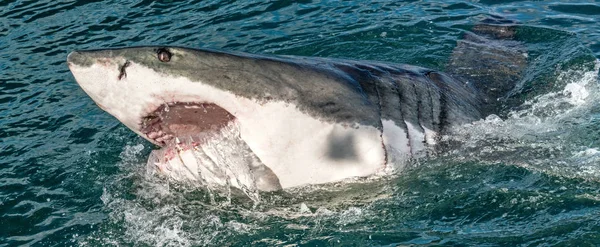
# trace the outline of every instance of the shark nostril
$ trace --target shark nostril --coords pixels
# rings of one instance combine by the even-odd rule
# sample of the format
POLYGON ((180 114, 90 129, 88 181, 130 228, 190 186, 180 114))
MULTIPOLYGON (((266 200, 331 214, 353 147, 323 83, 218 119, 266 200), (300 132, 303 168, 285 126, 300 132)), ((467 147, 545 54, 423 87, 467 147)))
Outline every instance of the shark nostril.
POLYGON ((120 75, 119 73, 118 79, 121 80, 122 78, 127 76, 126 71, 126 66, 127 68, 130 64, 130 62, 128 59, 123 65, 119 67, 119 69, 120 75))

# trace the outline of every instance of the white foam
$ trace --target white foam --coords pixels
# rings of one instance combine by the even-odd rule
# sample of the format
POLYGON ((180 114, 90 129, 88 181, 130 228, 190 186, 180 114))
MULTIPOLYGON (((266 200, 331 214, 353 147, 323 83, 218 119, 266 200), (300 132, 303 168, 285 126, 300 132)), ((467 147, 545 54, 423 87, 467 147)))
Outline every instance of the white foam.
POLYGON ((555 83, 565 85, 563 89, 559 91, 538 96, 526 102, 515 111, 509 113, 507 118, 502 119, 492 114, 485 119, 453 128, 441 140, 461 143, 449 155, 459 160, 466 159, 476 159, 480 161, 500 162, 567 176, 580 176, 600 178, 600 172, 598 148, 585 145, 593 145, 594 141, 578 140, 587 138, 588 125, 593 124, 589 122, 594 113, 600 98, 600 93, 598 83, 598 66, 593 70, 571 70, 562 72, 555 83))
POLYGON ((585 86, 587 84, 579 83, 568 83, 563 91, 563 92, 571 97, 567 98, 568 102, 574 105, 581 105, 586 102, 585 100, 589 95, 590 94, 587 90, 585 86))
POLYGON ((596 148, 589 148, 583 151, 576 152, 574 155, 577 156, 595 156, 599 154, 600 154, 600 151, 596 148))

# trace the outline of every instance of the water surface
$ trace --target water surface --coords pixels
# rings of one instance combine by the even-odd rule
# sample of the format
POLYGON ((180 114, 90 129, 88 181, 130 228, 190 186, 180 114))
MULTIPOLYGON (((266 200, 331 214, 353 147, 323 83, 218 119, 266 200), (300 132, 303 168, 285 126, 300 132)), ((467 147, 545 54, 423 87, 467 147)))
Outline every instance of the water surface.
POLYGON ((0 246, 117 246, 288 245, 388 246, 441 244, 445 245, 532 246, 557 244, 583 246, 600 246, 600 108, 595 60, 600 56, 600 4, 593 1, 315 1, 67 1, 0 1, 0 241, 0 246), (514 95, 520 106, 457 130, 443 140, 464 144, 450 152, 417 161, 403 174, 383 179, 301 188, 275 193, 263 193, 261 204, 255 205, 243 198, 210 193, 176 184, 146 173, 146 159, 153 146, 134 134, 112 117, 98 108, 76 84, 65 63, 67 52, 79 49, 157 44, 212 48, 259 53, 350 58, 406 63, 442 70, 462 33, 492 14, 523 23, 519 38, 528 45, 530 67, 520 85, 521 91, 514 95))

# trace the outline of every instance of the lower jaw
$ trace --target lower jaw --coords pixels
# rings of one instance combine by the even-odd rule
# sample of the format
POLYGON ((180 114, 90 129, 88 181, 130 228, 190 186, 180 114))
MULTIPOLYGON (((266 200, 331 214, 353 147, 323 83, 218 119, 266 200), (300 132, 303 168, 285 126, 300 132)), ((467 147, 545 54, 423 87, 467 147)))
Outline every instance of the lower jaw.
POLYGON ((239 134, 239 129, 236 121, 231 121, 225 126, 215 131, 210 131, 183 137, 176 137, 169 141, 160 149, 152 151, 147 164, 148 169, 155 171, 177 181, 203 186, 216 187, 230 186, 238 188, 245 188, 251 190, 256 190, 251 172, 247 163, 247 156, 254 155, 241 138, 239 134))

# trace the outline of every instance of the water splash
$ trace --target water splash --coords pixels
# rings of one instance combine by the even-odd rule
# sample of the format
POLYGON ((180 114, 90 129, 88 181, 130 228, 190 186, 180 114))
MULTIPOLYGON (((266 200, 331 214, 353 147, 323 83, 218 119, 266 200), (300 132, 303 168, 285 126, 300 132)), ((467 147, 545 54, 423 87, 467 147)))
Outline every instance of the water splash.
POLYGON ((327 243, 335 243, 339 240, 333 236, 332 230, 353 229, 357 226, 369 221, 375 214, 370 205, 362 206, 370 201, 358 198, 377 198, 378 191, 382 191, 381 185, 368 180, 347 186, 342 183, 302 188, 265 194, 261 204, 248 206, 238 201, 227 203, 215 203, 208 199, 210 193, 219 194, 186 184, 175 183, 170 179, 149 173, 139 165, 144 155, 144 145, 127 145, 121 155, 122 161, 119 165, 123 171, 113 184, 106 185, 101 199, 109 215, 108 223, 101 236, 95 235, 89 236, 78 242, 83 246, 111 243, 118 244, 134 243, 153 246, 197 246, 238 244, 242 245, 271 244, 279 245, 295 243, 299 235, 327 243), (339 205, 354 205, 349 207, 339 205))
POLYGON ((234 122, 213 132, 192 136, 175 138, 164 147, 151 153, 146 166, 150 174, 156 173, 163 174, 175 180, 186 182, 208 189, 212 193, 227 192, 230 199, 231 195, 231 187, 241 189, 243 193, 257 203, 261 200, 252 168, 264 166, 240 136, 239 127, 234 122))
POLYGON ((236 214, 240 207, 247 207, 252 208, 252 201, 246 197, 242 200, 234 195, 224 194, 220 191, 212 191, 185 183, 175 182, 171 179, 156 175, 148 172, 145 167, 140 166, 147 154, 147 148, 142 144, 128 144, 120 154, 121 161, 117 164, 121 172, 115 175, 111 182, 105 185, 100 199, 108 215, 108 219, 97 234, 93 234, 78 240, 80 246, 121 245, 138 244, 152 246, 204 246, 219 243, 227 244, 227 240, 238 234, 248 234, 260 227, 252 223, 244 222, 231 217, 236 214))
POLYGON ((485 119, 454 128, 447 135, 443 137, 443 141, 459 147, 442 156, 459 161, 466 161, 473 160, 494 163, 507 163, 570 177, 590 176, 600 180, 600 167, 596 161, 598 153, 589 151, 598 148, 597 143, 585 136, 586 129, 595 129, 590 119, 598 115, 597 103, 600 98, 600 88, 598 84, 598 71, 600 67, 600 62, 596 61, 595 69, 589 70, 583 70, 571 69, 560 73, 556 79, 559 84, 565 85, 562 90, 538 96, 526 102, 516 110, 509 113, 507 118, 503 119, 495 115, 490 115, 485 119))

